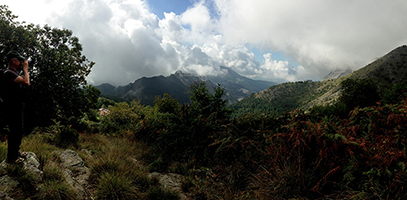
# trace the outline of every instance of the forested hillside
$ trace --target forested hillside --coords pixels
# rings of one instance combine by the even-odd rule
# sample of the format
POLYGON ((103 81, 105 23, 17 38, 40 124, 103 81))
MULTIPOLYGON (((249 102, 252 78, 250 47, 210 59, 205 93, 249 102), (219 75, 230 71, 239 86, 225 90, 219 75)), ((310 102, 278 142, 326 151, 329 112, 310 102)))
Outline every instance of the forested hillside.
POLYGON ((250 113, 258 113, 282 112, 295 109, 302 109, 306 110, 314 106, 331 104, 339 99, 341 92, 340 84, 347 79, 362 79, 364 78, 372 80, 378 87, 380 95, 384 95, 384 91, 396 83, 400 83, 407 79, 407 46, 404 45, 395 49, 382 57, 362 68, 346 76, 339 78, 313 82, 309 81, 303 81, 291 83, 285 83, 271 87, 265 90, 250 96, 237 103, 233 104, 232 107, 235 110, 233 116, 243 116, 250 113))
POLYGON ((302 81, 296 82, 283 83, 269 88, 265 90, 258 93, 253 94, 249 97, 242 100, 230 106, 235 110, 233 114, 236 117, 247 115, 249 113, 279 113, 299 108, 325 93, 335 86, 329 81, 319 82, 309 81, 302 81))

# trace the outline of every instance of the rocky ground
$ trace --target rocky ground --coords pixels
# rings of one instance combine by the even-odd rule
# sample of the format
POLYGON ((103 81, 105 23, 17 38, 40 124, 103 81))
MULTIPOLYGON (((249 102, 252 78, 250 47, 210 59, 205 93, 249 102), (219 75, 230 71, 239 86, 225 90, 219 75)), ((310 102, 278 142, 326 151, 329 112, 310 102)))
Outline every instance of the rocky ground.
MULTIPOLYGON (((87 180, 88 180, 90 173, 90 169, 87 167, 85 162, 76 151, 69 150, 62 151, 56 151, 55 154, 59 157, 61 161, 59 165, 68 184, 76 191, 77 199, 94 199, 91 187, 87 180)), ((186 195, 182 193, 181 186, 181 181, 183 178, 181 175, 172 173, 164 174, 154 172, 149 174, 149 178, 157 178, 163 187, 174 190, 180 193, 180 199, 187 199, 186 195)), ((5 169, 7 168, 8 164, 4 161, 0 163, 0 184, 0 200, 12 200, 5 191, 8 191, 18 186, 19 182, 8 175, 5 169)), ((35 153, 29 151, 27 156, 22 164, 24 169, 35 175, 37 184, 35 188, 39 189, 42 185, 43 173, 38 159, 35 153)), ((91 152, 87 150, 83 150, 87 156, 91 156, 91 152)))

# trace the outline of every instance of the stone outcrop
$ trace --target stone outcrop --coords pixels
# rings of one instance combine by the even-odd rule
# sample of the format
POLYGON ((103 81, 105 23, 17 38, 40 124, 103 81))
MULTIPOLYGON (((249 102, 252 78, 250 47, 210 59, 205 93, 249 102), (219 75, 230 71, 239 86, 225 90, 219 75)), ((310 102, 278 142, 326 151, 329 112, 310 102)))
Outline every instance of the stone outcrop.
POLYGON ((175 191, 179 193, 182 200, 186 200, 187 199, 186 195, 182 192, 181 184, 183 179, 183 176, 178 174, 173 173, 163 174, 156 172, 152 172, 154 173, 149 173, 148 177, 158 179, 159 182, 164 188, 169 189, 175 191))
POLYGON ((89 177, 90 173, 90 168, 86 167, 84 161, 77 152, 68 149, 62 152, 58 151, 55 152, 61 160, 61 167, 63 171, 64 176, 68 184, 72 186, 77 192, 77 199, 86 199, 90 196, 87 181, 89 177))
MULTIPOLYGON (((63 171, 63 174, 68 184, 75 190, 77 195, 77 199, 90 199, 89 190, 87 180, 90 174, 90 170, 85 164, 84 160, 74 151, 69 149, 64 151, 57 151, 53 152, 59 156, 61 162, 60 165, 63 171)), ((18 181, 8 175, 6 170, 9 164, 5 160, 0 163, 0 200, 8 200, 12 199, 7 195, 7 191, 17 187, 20 183, 18 181)), ((35 181, 39 183, 36 188, 41 187, 40 181, 41 183, 43 176, 38 159, 35 153, 29 151, 28 154, 25 158, 22 164, 24 169, 30 173, 34 174, 35 181)))
MULTIPOLYGON (((32 152, 28 152, 28 154, 24 160, 22 164, 24 169, 33 174, 34 174, 35 180, 36 182, 40 182, 42 181, 43 173, 40 169, 40 165, 37 158, 36 154, 32 152)), ((18 186, 19 182, 13 178, 8 175, 7 174, 6 169, 9 165, 5 160, 0 163, 0 188, 2 192, 7 191, 12 189, 18 186)))
MULTIPOLYGON (((92 199, 91 189, 88 180, 90 174, 90 170, 86 165, 85 161, 81 158, 79 154, 72 150, 68 149, 63 151, 55 151, 52 153, 59 158, 57 164, 61 169, 66 182, 68 184, 73 188, 76 194, 76 199, 82 200, 87 199, 92 199)), ((185 178, 181 175, 173 173, 163 174, 155 172, 148 174, 149 178, 156 178, 164 188, 178 192, 182 200, 188 199, 186 195, 182 191, 181 182, 185 178)), ((19 181, 7 174, 7 168, 9 164, 4 161, 0 163, 0 200, 14 200, 8 196, 7 192, 19 186, 19 181)), ((32 152, 28 152, 28 154, 25 158, 22 164, 24 169, 33 174, 37 183, 37 190, 42 187, 43 177, 43 172, 36 154, 32 152)), ((91 156, 92 152, 88 150, 82 150, 85 156, 91 156)), ((134 159, 135 162, 141 164, 140 162, 134 159)))

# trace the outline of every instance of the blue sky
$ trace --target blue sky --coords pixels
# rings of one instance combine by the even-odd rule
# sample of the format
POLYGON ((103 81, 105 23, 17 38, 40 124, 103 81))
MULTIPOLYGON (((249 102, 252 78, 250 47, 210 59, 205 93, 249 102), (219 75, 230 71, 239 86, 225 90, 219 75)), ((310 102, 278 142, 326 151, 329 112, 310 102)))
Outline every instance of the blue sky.
POLYGON ((308 80, 320 80, 331 71, 345 68, 358 69, 389 52, 396 47, 407 44, 407 29, 405 28, 407 4, 405 0, 384 1, 380 0, 355 0, 351 1, 335 0, 324 1, 316 0, 299 1, 295 0, 63 0, 2 0, 1 4, 7 4, 14 15, 19 16, 18 21, 68 29, 78 38, 83 47, 83 54, 90 60, 96 63, 88 77, 88 82, 96 85, 107 82, 117 85, 125 85, 139 78, 163 75, 167 76, 179 70, 200 75, 223 75, 219 66, 225 66, 248 78, 280 82, 308 80))
POLYGON ((189 0, 148 0, 148 4, 149 4, 152 11, 154 13, 161 19, 165 18, 164 17, 164 12, 168 13, 173 12, 178 15, 179 15, 186 11, 188 7, 192 6, 194 4, 189 0))

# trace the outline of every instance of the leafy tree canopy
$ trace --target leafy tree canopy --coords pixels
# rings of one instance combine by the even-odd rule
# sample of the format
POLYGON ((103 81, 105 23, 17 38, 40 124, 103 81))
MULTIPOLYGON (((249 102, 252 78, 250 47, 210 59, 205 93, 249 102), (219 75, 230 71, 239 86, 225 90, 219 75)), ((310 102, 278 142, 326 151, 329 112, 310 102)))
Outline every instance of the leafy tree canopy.
POLYGON ((52 119, 56 119, 60 120, 79 117, 90 108, 96 105, 97 99, 100 93, 97 89, 92 86, 88 86, 85 79, 90 72, 94 62, 90 62, 81 52, 82 48, 78 38, 73 36, 72 31, 65 29, 52 28, 47 25, 43 27, 17 22, 14 20, 18 17, 13 15, 6 5, 0 5, 0 64, 6 67, 6 56, 9 51, 16 50, 29 59, 30 70, 31 86, 28 91, 26 100, 27 108, 27 113, 31 126, 48 125, 52 119))
POLYGON ((376 85, 372 80, 368 79, 347 79, 341 83, 341 87, 343 91, 340 98, 340 101, 346 104, 346 106, 350 109, 352 109, 358 106, 363 107, 371 106, 375 105, 376 102, 380 101, 380 97, 378 91, 378 89, 376 85))

